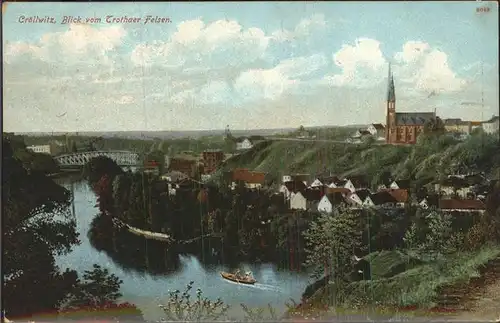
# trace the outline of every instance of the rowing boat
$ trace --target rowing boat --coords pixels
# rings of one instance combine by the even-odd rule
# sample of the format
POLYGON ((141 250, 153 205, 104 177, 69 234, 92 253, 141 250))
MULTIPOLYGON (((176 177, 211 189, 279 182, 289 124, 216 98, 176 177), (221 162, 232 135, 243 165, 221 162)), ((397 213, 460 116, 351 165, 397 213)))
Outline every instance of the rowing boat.
POLYGON ((240 277, 234 274, 223 272, 219 273, 221 274, 222 278, 231 281, 244 284, 248 284, 252 285, 256 283, 256 281, 254 278, 250 277, 240 277))

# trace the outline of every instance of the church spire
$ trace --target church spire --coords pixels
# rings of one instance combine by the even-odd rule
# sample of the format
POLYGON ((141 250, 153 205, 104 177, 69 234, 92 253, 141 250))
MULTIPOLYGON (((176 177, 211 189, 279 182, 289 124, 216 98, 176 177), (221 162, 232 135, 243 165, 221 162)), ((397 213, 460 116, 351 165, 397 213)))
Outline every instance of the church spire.
POLYGON ((388 85, 387 102, 395 102, 396 98, 395 97, 395 91, 394 80, 393 75, 391 71, 391 64, 389 63, 388 81, 388 85))

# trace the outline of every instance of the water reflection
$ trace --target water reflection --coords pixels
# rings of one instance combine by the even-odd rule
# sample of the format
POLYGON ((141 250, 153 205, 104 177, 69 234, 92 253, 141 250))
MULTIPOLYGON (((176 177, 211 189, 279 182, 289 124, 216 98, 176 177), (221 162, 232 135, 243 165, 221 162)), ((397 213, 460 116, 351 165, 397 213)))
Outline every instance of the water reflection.
POLYGON ((103 251, 119 266, 126 271, 136 271, 140 273, 146 272, 153 275, 162 275, 174 272, 179 269, 179 257, 170 247, 167 243, 161 241, 149 240, 131 233, 124 229, 119 229, 114 227, 110 218, 102 214, 97 214, 92 222, 88 235, 91 244, 97 251, 103 251))
MULTIPOLYGON (((72 252, 57 259, 59 266, 63 268, 74 268, 81 272, 88 269, 96 262, 123 280, 122 290, 123 300, 136 304, 143 312, 147 320, 158 320, 162 316, 157 304, 167 301, 169 290, 183 289, 191 281, 195 281, 195 288, 201 288, 205 296, 213 300, 219 297, 238 310, 241 303, 254 307, 261 307, 271 303, 277 310, 285 308, 285 303, 291 298, 298 299, 309 282, 308 275, 281 270, 274 265, 268 264, 226 264, 223 255, 214 258, 209 251, 204 257, 197 257, 191 254, 180 255, 163 242, 143 239, 126 231, 114 230, 111 225, 110 220, 98 214, 95 195, 85 182, 58 181, 74 192, 73 208, 81 243, 73 248, 72 252), (234 267, 238 267, 252 272, 258 283, 253 286, 235 284, 222 279, 219 271, 229 271, 234 267)), ((204 242, 212 248, 217 246, 215 241, 204 242)))

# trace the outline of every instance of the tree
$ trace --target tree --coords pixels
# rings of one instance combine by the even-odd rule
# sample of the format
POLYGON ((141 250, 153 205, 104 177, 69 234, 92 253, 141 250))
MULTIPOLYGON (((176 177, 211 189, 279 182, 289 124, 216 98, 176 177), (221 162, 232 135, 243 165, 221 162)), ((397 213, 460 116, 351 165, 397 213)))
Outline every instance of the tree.
POLYGON ((116 318, 117 316, 128 319, 142 320, 142 312, 130 303, 119 303, 118 301, 121 296, 120 287, 123 282, 116 276, 112 274, 106 269, 94 264, 92 270, 86 270, 83 275, 83 280, 78 280, 76 285, 66 301, 61 307, 60 312, 67 318, 75 318, 75 314, 85 312, 85 318, 89 320, 89 315, 101 319, 108 317, 116 318))
POLYGON ((26 170, 18 159, 14 158, 12 149, 9 141, 3 139, 3 174, 2 197, 3 207, 2 218, 4 235, 2 240, 3 252, 3 261, 2 266, 4 278, 4 283, 2 293, 7 314, 12 317, 56 310, 67 294, 76 284, 77 275, 75 271, 68 270, 61 274, 55 264, 54 254, 63 254, 69 252, 74 244, 78 243, 78 235, 75 229, 76 223, 68 216, 70 212, 65 212, 69 204, 70 193, 40 172, 30 172, 26 170), (61 215, 59 219, 54 216, 61 215))
POLYGON ((92 186, 100 180, 104 175, 108 175, 112 181, 115 176, 123 173, 122 168, 116 164, 116 162, 109 158, 104 156, 99 156, 91 159, 88 163, 84 165, 83 170, 83 176, 89 183, 92 186))
POLYGON ((78 151, 77 146, 75 141, 72 141, 71 148, 71 152, 76 153, 78 151))
POLYGON ((192 280, 186 287, 185 291, 181 294, 179 290, 169 292, 169 301, 165 304, 159 306, 163 311, 165 316, 164 320, 174 322, 178 321, 191 322, 195 322, 216 321, 224 318, 229 308, 229 306, 223 303, 221 299, 217 299, 215 302, 203 297, 201 289, 197 289, 195 301, 192 301, 190 294, 194 283, 192 280))
POLYGON ((436 117, 431 119, 425 123, 424 128, 424 134, 441 134, 445 132, 445 128, 444 123, 440 117, 436 116, 436 117))
POLYGON ((329 214, 321 214, 318 219, 312 222, 308 230, 304 233, 307 249, 307 256, 306 265, 314 270, 314 276, 318 278, 324 273, 337 279, 344 280, 347 274, 352 268, 352 258, 355 249, 361 248, 362 244, 362 236, 357 215, 348 210, 341 210, 335 209, 333 215, 329 214))
POLYGON ((464 236, 460 233, 454 232, 452 226, 452 219, 450 215, 431 210, 425 217, 426 226, 419 226, 416 222, 412 224, 406 233, 404 239, 405 244, 407 248, 416 252, 422 257, 431 260, 437 260, 448 254, 455 252, 463 246, 464 242, 464 236), (424 231, 422 235, 422 230, 424 231))
MULTIPOLYGON (((69 269, 61 273, 56 265, 54 255, 61 255, 69 252, 74 245, 79 243, 75 219, 69 216, 68 208, 70 201, 70 192, 57 184, 41 172, 28 169, 15 157, 9 141, 4 139, 2 159, 4 168, 2 192, 3 252, 2 267, 4 278, 2 296, 4 301, 3 307, 9 317, 28 316, 39 313, 58 311, 63 305, 68 303, 68 295, 87 295, 87 298, 100 300, 113 298, 119 285, 117 279, 108 277, 108 272, 96 270, 92 275, 83 277, 98 282, 81 284, 77 272, 69 269)), ((122 308, 131 306, 116 304, 122 308)))

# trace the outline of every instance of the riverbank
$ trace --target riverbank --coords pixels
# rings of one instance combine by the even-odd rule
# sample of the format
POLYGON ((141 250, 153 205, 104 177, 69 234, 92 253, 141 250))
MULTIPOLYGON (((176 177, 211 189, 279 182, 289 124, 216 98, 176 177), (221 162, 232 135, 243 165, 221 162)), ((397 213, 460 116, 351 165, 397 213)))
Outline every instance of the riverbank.
POLYGON ((61 169, 59 172, 46 175, 50 178, 56 179, 54 178, 60 178, 68 176, 72 176, 74 175, 81 174, 82 170, 80 169, 61 169))
MULTIPOLYGON (((244 315, 240 307, 241 302, 252 308, 265 307, 269 304, 280 314, 286 311, 285 303, 291 298, 298 300, 301 294, 309 282, 309 276, 305 273, 292 272, 269 263, 243 263, 230 264, 225 254, 215 258, 209 253, 196 256, 192 254, 178 254, 171 250, 170 245, 162 241, 147 239, 124 230, 116 233, 113 246, 113 231, 107 227, 97 230, 105 241, 96 245, 93 236, 88 234, 94 224, 93 220, 99 217, 99 211, 96 205, 97 197, 90 187, 83 181, 72 182, 71 178, 64 178, 59 181, 69 190, 73 186, 74 195, 73 206, 75 210, 77 230, 80 234, 81 244, 74 247, 72 253, 57 258, 57 263, 63 270, 69 267, 85 269, 92 263, 97 263, 123 280, 121 291, 123 295, 122 300, 135 304, 143 311, 145 319, 153 322, 162 319, 162 312, 158 305, 168 302, 168 291, 181 290, 191 281, 195 281, 194 288, 200 288, 208 299, 214 300, 219 297, 234 308, 235 316, 240 317, 244 315), (252 272, 259 282, 256 286, 243 286, 224 281, 220 276, 220 271, 232 271, 236 267, 252 272)), ((208 245, 209 241, 205 240, 204 244, 208 245)))

